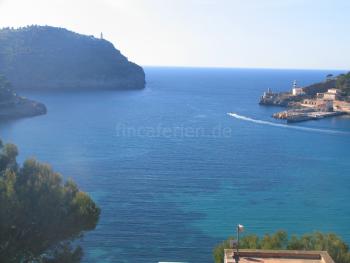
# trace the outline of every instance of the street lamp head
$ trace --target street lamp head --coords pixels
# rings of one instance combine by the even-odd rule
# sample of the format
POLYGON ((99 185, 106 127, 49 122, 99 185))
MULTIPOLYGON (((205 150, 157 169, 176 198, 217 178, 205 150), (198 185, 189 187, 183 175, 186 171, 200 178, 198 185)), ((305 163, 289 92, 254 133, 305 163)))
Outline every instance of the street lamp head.
POLYGON ((243 232, 244 230, 244 226, 240 224, 238 224, 237 227, 238 232, 243 232))

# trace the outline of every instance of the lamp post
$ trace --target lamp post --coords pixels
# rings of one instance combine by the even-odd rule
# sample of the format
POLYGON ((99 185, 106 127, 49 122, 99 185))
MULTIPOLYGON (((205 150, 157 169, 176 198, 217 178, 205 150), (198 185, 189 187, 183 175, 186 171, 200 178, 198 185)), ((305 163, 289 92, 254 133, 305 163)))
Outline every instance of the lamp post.
POLYGON ((240 262, 239 261, 239 241, 240 233, 244 231, 244 226, 240 224, 238 224, 237 227, 237 239, 236 254, 235 259, 236 263, 240 262))

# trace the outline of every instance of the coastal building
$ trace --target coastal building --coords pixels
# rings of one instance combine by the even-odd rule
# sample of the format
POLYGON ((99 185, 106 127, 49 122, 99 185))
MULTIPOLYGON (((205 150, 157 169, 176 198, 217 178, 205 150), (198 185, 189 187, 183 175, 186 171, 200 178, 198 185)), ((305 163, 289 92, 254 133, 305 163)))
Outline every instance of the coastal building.
POLYGON ((297 84, 296 80, 294 80, 292 90, 292 94, 293 96, 297 96, 304 95, 305 93, 303 88, 301 87, 297 87, 297 84))
POLYGON ((272 91, 269 87, 268 90, 263 93, 263 98, 266 98, 272 96, 273 94, 273 92, 272 91))
MULTIPOLYGON (((254 262, 267 263, 334 263, 333 259, 329 255, 326 251, 310 251, 288 250, 255 250, 241 249, 238 253, 240 263, 250 263, 254 262)), ((231 249, 225 249, 224 256, 224 263, 235 263, 237 255, 235 250, 231 249)))
POLYGON ((305 99, 301 104, 301 106, 307 107, 311 107, 314 108, 318 105, 317 104, 318 99, 305 99))
POLYGON ((335 94, 336 94, 340 95, 341 94, 341 90, 339 89, 331 88, 333 89, 328 89, 328 93, 335 94))
POLYGON ((330 100, 336 100, 340 98, 341 96, 342 95, 340 90, 338 89, 330 89, 325 93, 323 93, 323 99, 330 100))
POLYGON ((318 109, 321 111, 324 111, 329 112, 333 111, 333 100, 323 100, 323 103, 321 103, 318 105, 318 109))
POLYGON ((323 94, 323 99, 333 100, 337 100, 338 98, 337 94, 331 93, 327 93, 329 92, 323 94))
POLYGON ((349 114, 350 114, 350 102, 337 100, 333 102, 333 106, 335 111, 340 111, 345 112, 349 114))
POLYGON ((327 112, 333 111, 333 100, 320 99, 316 98, 318 99, 305 99, 301 104, 301 106, 305 107, 312 108, 316 109, 320 111, 329 111, 327 112))
POLYGON ((305 93, 303 89, 304 88, 294 88, 292 89, 292 93, 294 96, 298 96, 306 94, 305 93))
POLYGON ((319 99, 323 99, 324 93, 316 93, 316 98, 319 99))

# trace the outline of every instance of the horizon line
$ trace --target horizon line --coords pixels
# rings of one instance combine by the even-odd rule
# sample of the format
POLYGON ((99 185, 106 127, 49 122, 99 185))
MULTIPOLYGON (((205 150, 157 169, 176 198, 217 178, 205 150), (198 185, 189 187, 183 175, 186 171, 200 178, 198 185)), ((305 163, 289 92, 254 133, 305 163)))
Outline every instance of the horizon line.
POLYGON ((192 68, 213 69, 248 69, 269 70, 291 70, 320 71, 328 71, 326 70, 333 71, 345 71, 349 73, 350 69, 338 68, 293 68, 283 67, 279 68, 275 67, 245 67, 225 66, 197 66, 193 65, 189 66, 171 65, 152 65, 138 64, 143 67, 165 68, 192 68))

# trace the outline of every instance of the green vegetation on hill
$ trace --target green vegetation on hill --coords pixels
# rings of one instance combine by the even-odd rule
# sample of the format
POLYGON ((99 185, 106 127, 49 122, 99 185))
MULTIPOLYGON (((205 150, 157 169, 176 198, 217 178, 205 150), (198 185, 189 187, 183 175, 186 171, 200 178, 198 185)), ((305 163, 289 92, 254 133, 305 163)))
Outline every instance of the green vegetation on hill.
POLYGON ((12 91, 12 86, 10 82, 4 77, 0 75, 0 103, 6 101, 8 101, 14 98, 15 96, 15 94, 13 90, 12 91))
POLYGON ((307 95, 314 96, 318 93, 323 93, 328 91, 328 89, 335 88, 336 84, 336 80, 332 79, 330 80, 328 80, 310 85, 304 88, 304 92, 305 91, 307 95))
POLYGON ((350 96, 350 72, 349 72, 345 74, 341 74, 335 77, 331 74, 327 75, 327 79, 325 81, 313 84, 306 87, 304 89, 307 95, 315 96, 318 92, 319 93, 327 92, 328 89, 335 88, 341 89, 344 93, 345 95, 350 96))
MULTIPOLYGON (((266 234, 261 238, 256 235, 249 235, 243 236, 240 240, 240 248, 245 249, 255 249, 278 250, 308 250, 327 251, 336 263, 350 263, 350 254, 348 245, 338 236, 332 233, 323 233, 317 232, 309 234, 305 234, 299 237, 293 235, 290 239, 285 231, 278 231, 272 235, 266 234)), ((213 255, 215 263, 220 263, 224 262, 224 249, 230 248, 230 240, 235 239, 231 237, 228 240, 224 241, 216 246, 213 251, 213 255)))
POLYGON ((9 144, 3 144, 0 140, 0 262, 63 262, 67 263, 79 261, 82 255, 81 248, 74 246, 72 242, 86 231, 93 230, 98 222, 100 210, 90 197, 85 193, 79 190, 76 184, 70 180, 63 183, 61 175, 53 171, 49 166, 32 159, 26 160, 22 166, 17 163, 16 158, 18 151, 15 145, 9 144))
POLYGON ((60 28, 45 26, 30 26, 18 29, 4 28, 0 30, 0 73, 6 76, 13 84, 18 89, 56 89, 89 88, 143 88, 145 84, 145 75, 143 69, 139 66, 131 62, 116 49, 113 44, 103 39, 99 39, 89 36, 79 34, 60 28))
POLYGON ((349 73, 339 75, 337 78, 336 85, 337 88, 340 89, 349 96, 350 94, 350 72, 347 72, 349 73))

